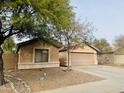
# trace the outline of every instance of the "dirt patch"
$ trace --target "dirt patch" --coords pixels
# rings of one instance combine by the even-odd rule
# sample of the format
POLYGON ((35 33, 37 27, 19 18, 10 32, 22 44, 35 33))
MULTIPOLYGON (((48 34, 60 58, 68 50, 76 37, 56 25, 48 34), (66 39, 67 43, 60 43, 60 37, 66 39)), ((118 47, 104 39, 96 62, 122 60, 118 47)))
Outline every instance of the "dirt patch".
POLYGON ((46 69, 42 69, 28 70, 21 70, 15 73, 9 73, 7 74, 15 75, 15 77, 18 77, 24 80, 30 87, 32 92, 36 92, 40 91, 53 89, 67 86, 79 84, 83 83, 96 81, 104 79, 93 75, 91 75, 89 74, 76 71, 73 70, 68 72, 63 71, 63 69, 59 68, 44 68, 46 69), (43 77, 45 74, 46 78, 44 79, 43 77))
MULTIPOLYGON (((96 81, 103 80, 103 78, 93 75, 92 75, 85 73, 72 70, 73 71, 65 71, 61 68, 46 68, 44 69, 25 70, 20 70, 15 73, 16 72, 9 72, 5 74, 9 75, 13 77, 9 77, 7 78, 11 80, 10 81, 14 84, 16 89, 21 91, 25 90, 26 87, 24 87, 24 83, 21 81, 24 81, 30 88, 32 92, 36 92, 41 91, 53 89, 62 87, 74 85, 81 84, 83 83, 96 81)), ((0 93, 13 93, 13 89, 12 91, 10 84, 6 84, 6 85, 0 87, 0 93)), ((28 93, 26 92, 20 92, 23 93, 28 93)))

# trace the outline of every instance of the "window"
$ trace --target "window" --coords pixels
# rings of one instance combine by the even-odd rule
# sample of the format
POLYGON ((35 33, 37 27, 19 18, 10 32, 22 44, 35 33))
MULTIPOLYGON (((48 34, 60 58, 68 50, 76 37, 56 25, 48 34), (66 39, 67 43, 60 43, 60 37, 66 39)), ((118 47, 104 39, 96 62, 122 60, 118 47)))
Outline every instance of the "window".
POLYGON ((48 62, 48 49, 35 49, 35 62, 37 63, 48 62))

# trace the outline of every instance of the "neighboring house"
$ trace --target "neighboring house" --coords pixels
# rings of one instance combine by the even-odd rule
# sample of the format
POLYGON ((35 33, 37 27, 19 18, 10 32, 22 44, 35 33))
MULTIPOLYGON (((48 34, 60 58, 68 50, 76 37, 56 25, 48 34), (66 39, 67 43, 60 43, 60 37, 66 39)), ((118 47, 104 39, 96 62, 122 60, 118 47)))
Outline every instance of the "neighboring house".
POLYGON ((32 40, 31 40, 24 42, 20 43, 17 45, 18 47, 17 51, 18 55, 18 69, 27 69, 38 68, 53 67, 59 67, 59 50, 60 46, 59 44, 54 42, 49 42, 51 41, 47 42, 46 40, 34 39, 32 40))
MULTIPOLYGON (((98 64, 97 59, 97 52, 98 50, 94 47, 87 45, 83 46, 85 47, 77 47, 73 49, 70 49, 70 66, 81 66, 90 65, 94 65, 98 64)), ((59 58, 60 62, 60 65, 64 65, 67 66, 68 55, 67 51, 68 50, 64 48, 60 50, 59 58)))

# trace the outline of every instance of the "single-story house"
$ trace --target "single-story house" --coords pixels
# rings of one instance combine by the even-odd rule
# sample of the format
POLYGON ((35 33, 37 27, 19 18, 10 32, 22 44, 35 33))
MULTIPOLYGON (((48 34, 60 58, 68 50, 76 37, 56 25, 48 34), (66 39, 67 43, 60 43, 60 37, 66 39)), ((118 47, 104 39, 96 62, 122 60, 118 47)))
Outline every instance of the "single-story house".
POLYGON ((53 42, 49 41, 49 42, 45 40, 37 39, 34 39, 27 41, 17 44, 18 48, 17 47, 18 59, 18 69, 27 69, 38 68, 53 67, 59 67, 59 52, 60 44, 53 42))
MULTIPOLYGON (((70 51, 70 57, 69 55, 70 62, 70 66, 83 66, 90 65, 94 65, 98 64, 97 57, 97 51, 99 50, 94 47, 89 45, 85 45, 81 47, 77 47, 73 49, 68 50, 70 51)), ((67 66, 68 62, 67 64, 68 60, 68 55, 67 48, 62 48, 64 49, 60 49, 59 54, 60 65, 62 65, 67 66)))

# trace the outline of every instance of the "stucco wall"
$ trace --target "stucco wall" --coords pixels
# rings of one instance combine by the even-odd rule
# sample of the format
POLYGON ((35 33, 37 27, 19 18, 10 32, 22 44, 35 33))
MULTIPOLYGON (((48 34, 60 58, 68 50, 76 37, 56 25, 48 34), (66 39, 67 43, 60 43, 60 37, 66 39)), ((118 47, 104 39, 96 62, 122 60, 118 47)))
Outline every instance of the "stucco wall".
POLYGON ((98 63, 101 64, 113 64, 120 65, 124 65, 124 55, 119 54, 121 55, 117 54, 100 54, 102 55, 98 55, 98 63))
POLYGON ((18 63, 19 61, 18 65, 21 70, 22 66, 22 65, 26 67, 27 68, 34 68, 37 67, 35 68, 39 67, 37 68, 44 66, 42 65, 47 66, 55 66, 53 65, 54 63, 56 67, 57 66, 59 66, 59 52, 58 48, 52 45, 40 42, 34 42, 36 43, 28 44, 26 45, 21 47, 18 53, 19 53, 19 58, 18 63), (49 49, 49 59, 48 63, 40 63, 42 64, 38 63, 36 63, 34 62, 35 54, 34 56, 35 52, 35 49, 49 49))
POLYGON ((113 54, 99 54, 98 57, 98 64, 102 65, 103 64, 113 64, 114 63, 114 59, 115 55, 113 54))
POLYGON ((79 47, 75 49, 69 51, 74 52, 79 52, 92 53, 97 53, 95 50, 88 46, 83 46, 85 47, 79 47))
POLYGON ((18 55, 17 54, 9 53, 4 53, 3 55, 4 69, 7 70, 15 70, 17 67, 17 61, 18 55))
POLYGON ((124 55, 114 55, 114 64, 120 65, 124 65, 124 55))

